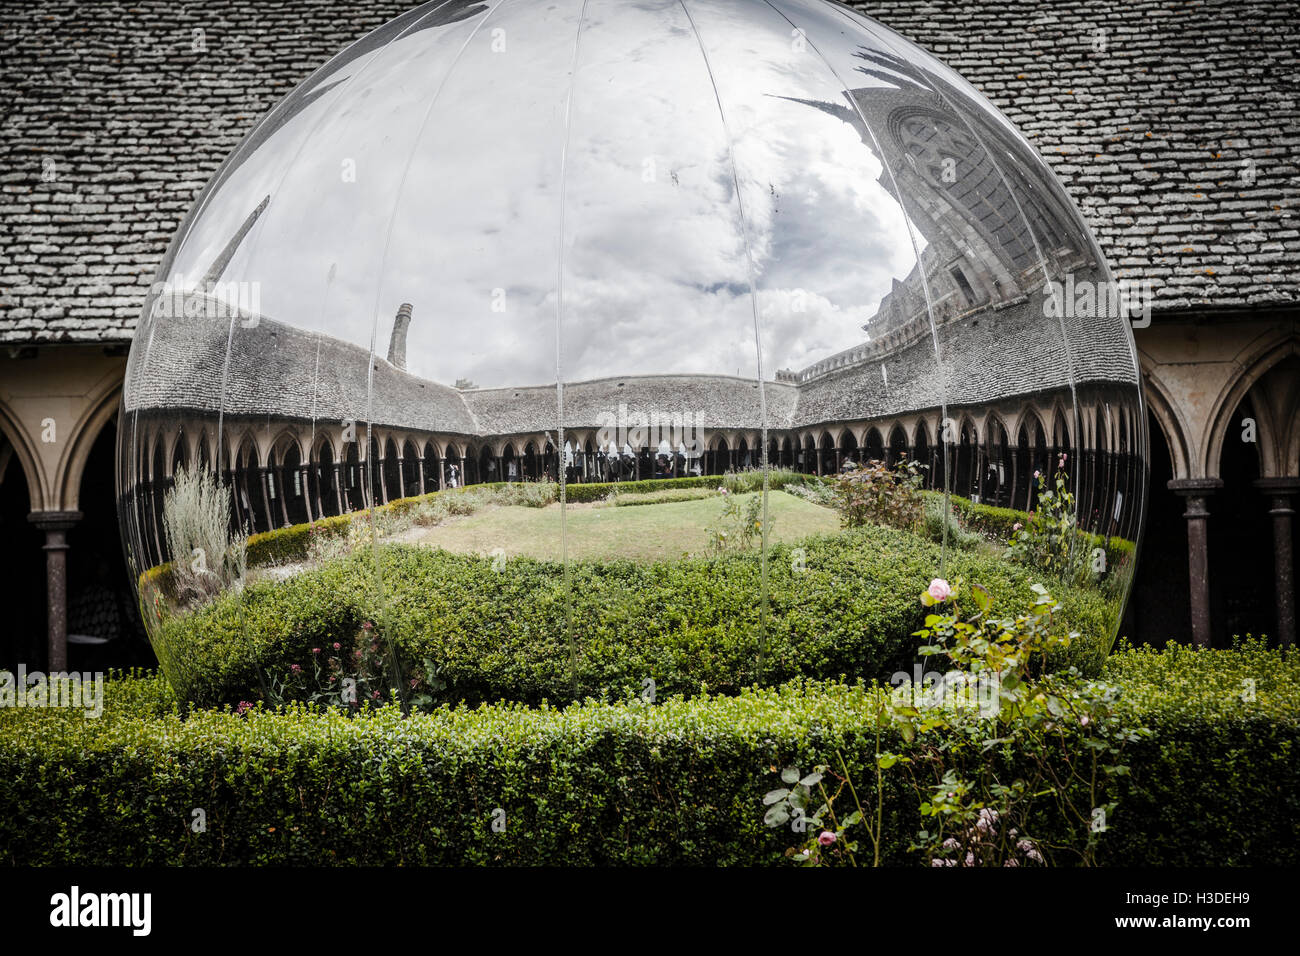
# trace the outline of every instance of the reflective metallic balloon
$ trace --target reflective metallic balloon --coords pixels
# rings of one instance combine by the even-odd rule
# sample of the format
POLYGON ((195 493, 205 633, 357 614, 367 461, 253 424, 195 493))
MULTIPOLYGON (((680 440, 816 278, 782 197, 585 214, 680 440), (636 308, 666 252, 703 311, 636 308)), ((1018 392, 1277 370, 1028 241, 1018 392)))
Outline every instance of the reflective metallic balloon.
MULTIPOLYGON (((386 615, 391 542, 484 557, 502 577, 484 600, 534 601, 512 591, 511 567, 531 556, 530 581, 555 576, 550 595, 571 667, 625 620, 644 621, 619 602, 660 602, 653 642, 708 601, 668 575, 653 596, 604 576, 598 602, 582 590, 618 563, 692 565, 748 554, 755 568, 742 608, 715 625, 744 652, 735 683, 790 676, 779 653, 762 662, 770 629, 827 593, 800 585, 842 532, 833 478, 878 461, 898 476, 914 461, 922 513, 899 520, 936 555, 917 592, 961 555, 1096 597, 1108 643, 1120 623, 1145 501, 1146 421, 1130 321, 1135 302, 1119 294, 1097 245, 1062 187, 1014 127, 952 70, 874 21, 822 0, 452 0, 422 5, 354 44, 316 72, 261 121, 221 167, 174 238, 138 327, 126 380, 119 461, 122 519, 156 648, 169 675, 194 675, 204 662, 176 622, 218 601, 371 549, 378 562, 364 584, 386 615), (445 502, 482 484, 510 482, 512 494, 457 508, 445 502)), ((826 607, 826 627, 843 627, 842 607, 826 607)), ((904 561, 885 548, 868 565, 904 561)))

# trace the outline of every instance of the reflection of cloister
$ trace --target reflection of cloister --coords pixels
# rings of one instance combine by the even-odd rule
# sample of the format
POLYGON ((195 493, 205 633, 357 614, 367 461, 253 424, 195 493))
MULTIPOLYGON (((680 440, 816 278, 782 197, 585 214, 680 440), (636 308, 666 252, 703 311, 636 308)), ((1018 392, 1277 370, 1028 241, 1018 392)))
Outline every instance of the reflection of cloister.
MULTIPOLYGON (((1104 534, 1131 534, 1142 471, 1134 453, 1139 441, 1134 410, 1099 399, 1085 406, 1076 429, 1062 395, 1005 400, 982 408, 950 409, 947 429, 934 410, 871 420, 768 431, 767 465, 825 476, 870 460, 920 462, 927 487, 942 488, 979 502, 1030 511, 1036 507, 1036 473, 1051 474, 1059 455, 1068 454, 1072 489, 1078 491, 1080 524, 1104 534)), ((447 488, 479 482, 557 480, 560 457, 550 435, 518 435, 472 440, 374 425, 367 443, 364 427, 326 422, 281 422, 270 435, 262 422, 224 420, 221 480, 232 489, 233 524, 252 533, 308 522, 447 488)), ((759 429, 712 428, 700 455, 660 455, 646 442, 626 456, 602 451, 600 429, 574 426, 564 433, 570 453, 563 477, 571 483, 720 473, 762 467, 762 433, 759 429)), ((214 423, 155 412, 137 418, 138 485, 132 490, 142 535, 154 560, 163 557, 162 502, 178 466, 209 466, 217 457, 214 423)))

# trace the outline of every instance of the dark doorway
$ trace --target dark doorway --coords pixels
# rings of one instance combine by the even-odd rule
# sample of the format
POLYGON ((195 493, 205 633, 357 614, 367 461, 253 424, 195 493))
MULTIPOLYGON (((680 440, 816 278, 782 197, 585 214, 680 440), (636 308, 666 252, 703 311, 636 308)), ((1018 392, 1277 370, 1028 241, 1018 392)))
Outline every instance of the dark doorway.
POLYGON ((1214 646, 1228 647, 1234 635, 1275 635, 1276 612, 1272 525, 1268 510, 1270 500, 1251 485, 1260 475, 1259 436, 1245 427, 1245 418, 1254 418, 1249 397, 1238 406, 1224 440, 1220 461, 1221 489, 1209 498, 1209 572, 1211 603, 1211 632, 1214 646), (1243 440, 1243 436, 1254 437, 1254 441, 1243 440))
MULTIPOLYGON (((20 662, 30 670, 45 668, 47 659, 46 580, 44 544, 44 534, 27 519, 31 509, 26 476, 20 461, 4 437, 0 437, 0 521, 0 534, 4 535, 5 547, 0 549, 0 572, 5 583, 6 603, 6 625, 0 631, 0 669, 13 671, 20 662)), ((113 529, 113 540, 117 540, 117 531, 113 529)))
POLYGON ((93 671, 138 666, 157 667, 157 661, 145 634, 121 542, 116 507, 114 472, 116 428, 111 422, 102 429, 92 447, 81 480, 78 506, 84 517, 68 532, 68 669, 72 671, 93 671))
POLYGON ((1163 432, 1153 416, 1148 415, 1151 472, 1146 525, 1129 602, 1129 610, 1119 633, 1138 645, 1147 643, 1160 648, 1171 639, 1185 644, 1190 642, 1191 624, 1188 602, 1189 588, 1186 520, 1184 516, 1184 499, 1167 488, 1167 484, 1173 477, 1172 457, 1163 432))

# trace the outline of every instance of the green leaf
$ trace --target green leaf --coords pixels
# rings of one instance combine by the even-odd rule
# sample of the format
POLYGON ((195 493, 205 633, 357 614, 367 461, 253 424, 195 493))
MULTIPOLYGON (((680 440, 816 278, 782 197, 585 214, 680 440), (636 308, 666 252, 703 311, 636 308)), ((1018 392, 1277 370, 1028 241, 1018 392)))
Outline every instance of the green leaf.
POLYGON ((778 804, 771 807, 767 812, 764 818, 765 824, 770 827, 774 827, 779 826, 787 822, 790 818, 790 813, 784 804, 778 804))
POLYGON ((785 798, 791 792, 787 789, 783 788, 770 791, 763 797, 763 802, 766 806, 777 802, 785 798))
POLYGON ((784 783, 792 785, 798 782, 800 778, 800 774, 798 769, 793 767, 787 767, 781 771, 781 778, 784 783))

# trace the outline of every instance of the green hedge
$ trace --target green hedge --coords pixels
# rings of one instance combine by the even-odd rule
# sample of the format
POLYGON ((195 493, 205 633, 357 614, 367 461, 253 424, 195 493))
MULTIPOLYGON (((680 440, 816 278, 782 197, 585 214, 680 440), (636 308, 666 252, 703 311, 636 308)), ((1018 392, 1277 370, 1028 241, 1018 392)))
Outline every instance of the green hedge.
MULTIPOLYGON (((860 688, 802 684, 723 697, 666 700, 653 706, 588 703, 561 710, 514 705, 450 708, 403 719, 391 708, 353 719, 295 709, 278 713, 180 712, 161 679, 111 681, 103 717, 94 721, 67 710, 0 710, 0 862, 27 865, 455 864, 516 865, 707 864, 785 865, 779 855, 795 838, 762 825, 762 795, 774 785, 768 767, 822 763, 838 748, 844 753, 865 805, 875 800, 870 766, 875 742, 870 708, 860 688), (192 830, 195 808, 206 814, 206 832, 192 830), (504 833, 492 830, 498 807, 505 812, 504 833)), ((1131 771, 1101 844, 1101 861, 1111 865, 1297 865, 1300 856, 1300 665, 1256 646, 1242 651, 1123 652, 1107 662, 1107 675, 1124 687, 1123 708, 1154 733, 1125 752, 1131 771), (1254 700, 1240 700, 1245 676, 1256 681, 1254 700)), ((916 865, 906 847, 918 826, 915 797, 891 774, 885 787, 885 861, 916 865)), ((887 732, 881 746, 901 752, 908 746, 887 732)))
MULTIPOLYGON (((940 547, 918 535, 889 528, 871 526, 802 542, 802 565, 789 545, 770 549, 766 650, 763 673, 757 673, 761 567, 758 553, 650 564, 621 561, 571 565, 567 592, 562 564, 519 558, 495 566, 492 559, 415 546, 391 545, 381 548, 384 608, 377 601, 372 553, 366 549, 282 581, 262 581, 161 626, 159 657, 182 697, 207 705, 259 699, 265 674, 285 674, 292 663, 310 667, 312 649, 341 644, 347 654, 364 621, 378 622, 392 640, 412 675, 422 673, 426 657, 439 667, 449 701, 565 702, 589 696, 622 698, 653 678, 659 694, 691 694, 705 687, 730 694, 760 678, 770 684, 798 677, 881 677, 912 661, 925 611, 917 597, 940 568, 940 547), (572 621, 577 666, 571 673, 567 621, 572 621)), ((1067 624, 1085 634, 1066 659, 1093 671, 1105 657, 1115 626, 1112 607, 1095 592, 1057 588, 1067 624)), ((946 575, 987 586, 1001 611, 1018 611, 1032 603, 1032 571, 972 552, 949 554, 946 575)))
MULTIPOLYGON (((951 509, 965 527, 1005 543, 1010 541, 1017 523, 1024 524, 1030 520, 1029 514, 1023 511, 972 502, 970 499, 950 494, 951 509)), ((1108 566, 1112 566, 1132 556, 1135 546, 1133 541, 1115 536, 1108 538, 1085 531, 1082 537, 1089 548, 1102 547, 1106 553, 1108 566)), ((926 492, 926 494, 942 494, 938 492, 926 492)))

